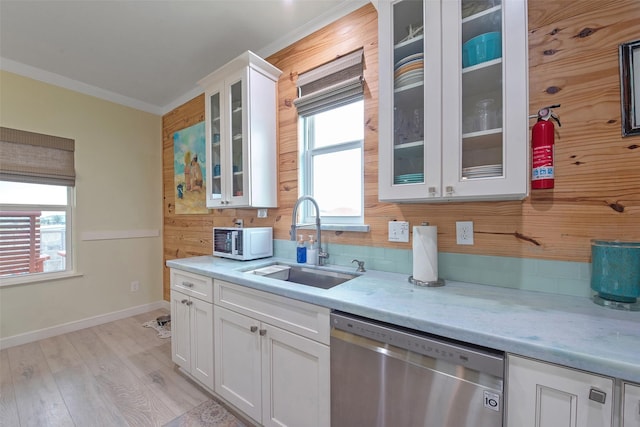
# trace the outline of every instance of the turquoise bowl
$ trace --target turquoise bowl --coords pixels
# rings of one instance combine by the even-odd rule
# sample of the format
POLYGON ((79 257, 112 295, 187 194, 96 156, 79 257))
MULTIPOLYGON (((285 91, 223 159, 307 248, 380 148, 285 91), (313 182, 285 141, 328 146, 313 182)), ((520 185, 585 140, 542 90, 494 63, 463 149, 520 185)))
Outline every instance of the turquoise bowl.
POLYGON ((502 49, 501 32, 489 32, 475 37, 463 44, 462 53, 462 63, 464 68, 502 57, 502 49))
POLYGON ((591 289, 596 292, 599 297, 606 300, 634 304, 640 296, 640 242, 631 242, 596 240, 592 240, 592 264, 591 289))

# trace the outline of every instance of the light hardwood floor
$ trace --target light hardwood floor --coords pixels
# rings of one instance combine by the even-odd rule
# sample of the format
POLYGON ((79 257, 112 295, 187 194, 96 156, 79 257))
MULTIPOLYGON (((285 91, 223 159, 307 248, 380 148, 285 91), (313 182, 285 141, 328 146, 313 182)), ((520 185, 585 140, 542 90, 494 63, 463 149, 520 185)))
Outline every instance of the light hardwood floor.
POLYGON ((142 327, 143 323, 169 313, 163 309, 0 351, 0 426, 161 426, 212 397, 177 371, 171 359, 171 339, 160 339, 154 329, 142 327))

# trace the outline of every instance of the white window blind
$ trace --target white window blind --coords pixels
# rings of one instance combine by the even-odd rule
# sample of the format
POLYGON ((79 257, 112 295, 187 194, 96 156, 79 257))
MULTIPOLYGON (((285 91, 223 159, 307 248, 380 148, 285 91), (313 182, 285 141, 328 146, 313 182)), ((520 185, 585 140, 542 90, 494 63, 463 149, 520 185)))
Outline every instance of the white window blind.
POLYGON ((315 114, 347 104, 363 96, 363 49, 361 48, 353 52, 344 55, 334 60, 303 73, 298 76, 297 84, 299 97, 294 102, 300 116, 306 116, 315 114))

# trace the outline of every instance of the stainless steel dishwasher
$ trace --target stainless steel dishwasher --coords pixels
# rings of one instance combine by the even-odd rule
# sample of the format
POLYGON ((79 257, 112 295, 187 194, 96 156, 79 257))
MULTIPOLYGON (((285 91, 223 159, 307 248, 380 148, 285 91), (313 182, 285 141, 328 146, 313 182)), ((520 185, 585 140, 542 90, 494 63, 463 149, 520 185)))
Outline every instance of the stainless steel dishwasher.
POLYGON ((503 425, 503 397, 504 353, 493 350, 461 343, 334 311, 331 315, 331 427, 467 427, 491 427, 503 425))

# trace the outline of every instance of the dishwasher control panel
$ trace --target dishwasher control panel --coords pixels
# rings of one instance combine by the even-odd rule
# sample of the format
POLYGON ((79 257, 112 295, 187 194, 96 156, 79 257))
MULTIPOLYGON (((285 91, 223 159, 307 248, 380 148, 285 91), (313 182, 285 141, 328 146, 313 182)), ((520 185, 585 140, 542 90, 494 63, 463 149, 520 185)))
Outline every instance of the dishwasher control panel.
POLYGON ((472 346, 468 346, 442 338, 407 330, 380 322, 362 318, 347 314, 333 312, 331 316, 331 326, 336 329, 386 344, 424 355, 435 359, 444 360, 457 365, 503 378, 504 372, 504 356, 498 351, 493 352, 472 346))

